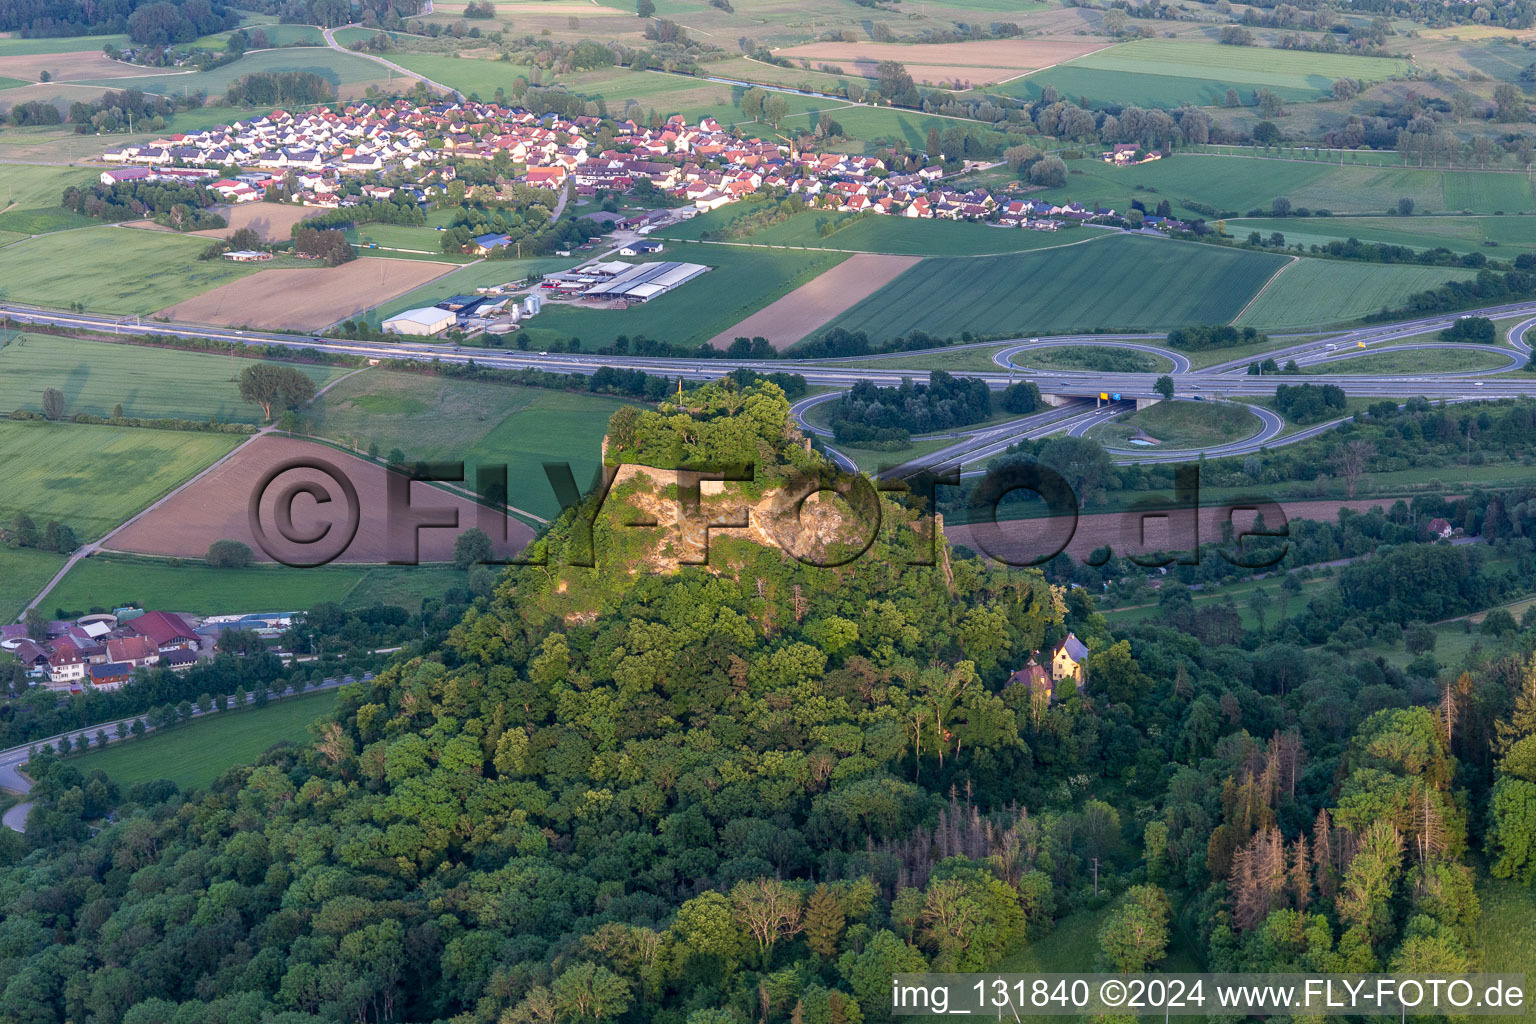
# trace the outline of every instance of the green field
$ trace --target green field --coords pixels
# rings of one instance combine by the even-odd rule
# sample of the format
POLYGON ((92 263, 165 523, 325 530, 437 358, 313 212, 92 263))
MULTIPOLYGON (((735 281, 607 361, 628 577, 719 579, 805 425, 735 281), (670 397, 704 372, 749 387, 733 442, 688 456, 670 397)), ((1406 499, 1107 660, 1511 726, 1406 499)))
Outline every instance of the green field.
MULTIPOLYGON (((69 339, 24 333, 10 337, 0 350, 0 412, 22 409, 40 413, 42 389, 53 386, 64 393, 67 415, 82 413, 109 417, 120 403, 126 416, 261 423, 261 408, 240 399, 235 376, 250 364, 250 360, 176 350, 69 339)), ((346 370, 332 366, 290 364, 306 373, 321 387, 346 370)))
MULTIPOLYGON (((664 118, 680 112, 691 121, 711 116, 726 124, 747 123, 739 107, 740 97, 747 91, 744 87, 681 75, 614 67, 605 69, 560 76, 560 82, 572 91, 587 96, 604 96, 610 114, 614 116, 647 116, 653 110, 664 118)), ((835 105, 836 101, 781 93, 788 104, 791 117, 835 105)))
MULTIPOLYGON (((381 566, 333 564, 311 569, 262 564, 239 570, 215 569, 201 563, 119 554, 98 553, 76 565, 41 604, 50 615, 56 608, 81 612, 97 607, 110 609, 132 603, 149 608, 174 608, 206 615, 298 610, 331 600, 353 609, 378 603, 395 604, 416 613, 424 596, 440 595, 450 587, 464 585, 465 574, 447 565, 381 566)), ((63 562, 61 558, 31 589, 27 599, 36 594, 63 562)))
POLYGON ((359 55, 314 47, 294 47, 255 52, 224 66, 196 74, 95 80, 85 83, 110 89, 135 88, 166 95, 205 91, 210 97, 224 95, 229 85, 246 75, 262 72, 283 72, 304 71, 319 75, 338 88, 373 83, 387 83, 391 74, 389 70, 359 55))
POLYGON ((41 38, 0 38, 0 56, 18 56, 99 50, 110 44, 121 48, 131 44, 127 35, 72 36, 41 38))
POLYGON ((61 207, 36 209, 13 209, 0 214, 0 230, 23 237, 79 228, 96 226, 101 223, 61 207))
POLYGON ((1210 41, 1153 38, 1122 43, 1006 84, 999 91, 1018 96, 1038 97, 1045 84, 1054 85, 1062 96, 1085 97, 1094 105, 1116 103, 1168 107, 1189 103, 1208 106, 1220 105, 1228 88, 1237 88, 1244 102, 1250 104, 1257 89, 1266 88, 1287 100, 1313 99, 1328 93, 1334 79, 1346 77, 1372 82, 1407 74, 1411 65, 1405 60, 1255 47, 1224 46, 1210 41))
POLYGON ((1380 352, 1337 361, 1329 361, 1323 364, 1329 374, 1348 374, 1401 375, 1427 373, 1469 372, 1504 366, 1505 361, 1490 353, 1449 349, 1421 349, 1396 352, 1380 352))
POLYGON ((1536 249, 1536 218, 1510 215, 1502 216, 1447 216, 1402 218, 1394 217, 1279 218, 1234 219, 1226 222, 1227 232, 1240 239, 1256 229, 1266 238, 1275 231, 1282 233, 1290 245, 1321 245, 1350 238, 1419 249, 1442 247, 1459 252, 1483 251, 1491 258, 1510 258, 1516 253, 1502 253, 1492 245, 1514 247, 1523 250, 1536 249))
POLYGON ((0 622, 10 623, 16 620, 28 602, 36 596, 65 562, 65 555, 31 549, 16 549, 0 546, 0 622))
POLYGON ((0 492, 0 519, 9 522, 17 512, 28 512, 41 526, 51 519, 73 526, 82 541, 100 536, 232 449, 241 438, 234 435, 11 421, 0 421, 0 464, 5 466, 5 486, 0 492))
POLYGON ((197 256, 208 248, 209 240, 167 232, 103 226, 18 242, 0 249, 0 298, 58 308, 78 303, 95 312, 126 314, 148 314, 255 271, 254 265, 237 265, 224 260, 199 261, 197 256))
MULTIPOLYGON (((818 103, 844 128, 845 135, 863 141, 862 152, 870 153, 886 144, 899 142, 912 149, 924 149, 928 129, 935 127, 941 130, 957 126, 969 131, 975 130, 986 145, 1003 140, 1004 136, 992 130, 992 126, 981 122, 925 114, 917 111, 883 107, 859 106, 835 106, 833 101, 819 99, 818 103)), ((793 102, 797 97, 790 97, 792 112, 789 122, 794 127, 811 126, 817 115, 796 118, 793 102)), ((838 151, 855 151, 861 148, 854 145, 839 145, 838 151)))
POLYGON ((24 86, 31 83, 18 79, 0 76, 0 90, 15 88, 24 86))
POLYGON ((1112 235, 1090 243, 1055 250, 982 259, 928 258, 831 322, 829 326, 867 332, 874 342, 919 330, 950 338, 964 331, 987 335, 1015 336, 1095 329, 1163 329, 1195 322, 1224 322, 1234 317, 1284 262, 1277 256, 1140 236, 1112 235))
POLYGON ((1257 433, 1262 424, 1245 405, 1223 402, 1192 402, 1178 401, 1160 403, 1113 420, 1089 432, 1092 436, 1111 447, 1126 448, 1130 439, 1144 432, 1162 443, 1157 448, 1176 450, 1206 447, 1236 441, 1257 433))
POLYGON ((1474 932, 1475 947, 1481 958, 1480 969, 1491 972, 1530 972, 1531 965, 1536 962, 1536 891, 1510 881, 1482 878, 1476 887, 1481 905, 1481 915, 1474 932))
POLYGON ((308 738, 308 724, 330 712, 338 695, 335 689, 268 702, 267 706, 213 713, 166 731, 118 742, 80 755, 72 762, 84 773, 100 769, 123 788, 142 782, 168 778, 184 789, 208 786, 232 766, 251 763, 272 746, 283 742, 304 743, 308 738))
MULTIPOLYGON (((966 222, 908 218, 871 214, 841 222, 838 215, 824 211, 808 211, 747 236, 728 240, 763 245, 788 246, 927 256, 959 256, 996 254, 1046 248, 1099 237, 1101 229, 1077 229, 1048 232, 1003 228, 992 225, 966 222), (818 232, 822 223, 847 223, 826 237, 818 232)), ((755 203, 738 203, 701 215, 666 230, 666 237, 698 240, 704 233, 722 231, 737 219, 761 207, 755 203)))
POLYGON ((432 54, 397 53, 388 55, 387 59, 432 80, 459 90, 467 96, 476 95, 488 102, 492 100, 498 87, 511 93, 514 80, 520 76, 526 78, 530 72, 529 66, 486 59, 464 58, 432 54))
POLYGON ((640 335, 690 347, 702 344, 752 313, 842 261, 846 254, 820 251, 784 251, 701 244, 669 246, 661 258, 710 265, 710 272, 650 301, 624 310, 581 308, 568 304, 550 304, 521 331, 530 347, 556 339, 580 338, 587 350, 609 345, 619 334, 634 337, 640 335))
MULTIPOLYGON (((11 203, 10 210, 57 209, 65 190, 70 186, 82 186, 99 181, 100 170, 80 167, 15 164, 0 163, 0 183, 5 189, 4 198, 11 203)), ((0 209, 7 209, 1 201, 0 209)))
POLYGON ((1415 292, 1434 288, 1452 279, 1467 279, 1476 275, 1472 271, 1448 268, 1376 264, 1304 258, 1283 270, 1239 319, 1238 323, 1266 329, 1301 328, 1342 323, 1389 308, 1396 308, 1415 292))
POLYGON ((369 371, 341 382, 316 403, 316 435, 360 440, 364 447, 374 441, 385 455, 398 446, 410 461, 464 460, 469 481, 473 480, 477 464, 508 464, 509 505, 549 519, 560 510, 542 469, 543 462, 568 462, 579 485, 585 488, 599 464, 601 441, 610 415, 625 403, 611 398, 388 371, 369 371))
MULTIPOLYGON (((1276 197, 1288 197, 1295 206, 1349 213, 1382 214, 1402 196, 1415 200, 1417 214, 1465 209, 1479 214, 1525 210, 1536 204, 1530 183, 1523 174, 1489 171, 1459 171, 1324 163, 1309 161, 1182 153, 1171 158, 1119 169, 1097 160, 1069 161, 1070 178, 1064 187, 1034 193, 1037 197, 1061 200, 1072 198, 1125 210, 1133 197, 1152 202, 1167 199, 1188 216, 1210 217, 1181 204, 1188 199, 1242 215, 1257 207, 1267 211, 1276 197)), ((1306 225, 1320 223, 1313 217, 1306 225)))

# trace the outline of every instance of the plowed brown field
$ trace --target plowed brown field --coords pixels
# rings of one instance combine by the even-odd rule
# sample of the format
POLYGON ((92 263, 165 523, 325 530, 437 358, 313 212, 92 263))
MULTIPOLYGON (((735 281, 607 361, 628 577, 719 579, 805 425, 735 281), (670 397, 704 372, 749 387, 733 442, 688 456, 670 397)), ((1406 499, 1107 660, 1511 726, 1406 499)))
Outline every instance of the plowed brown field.
MULTIPOLYGON (((110 545, 113 550, 187 558, 202 558, 213 541, 228 538, 245 542, 261 561, 272 561, 274 553, 290 564, 319 560, 320 554, 335 551, 345 533, 348 505, 341 486, 325 472, 311 468, 286 470, 263 489, 259 520, 269 541, 265 549, 258 540, 250 522, 250 501, 261 479, 279 465, 293 459, 318 459, 349 480, 357 495, 358 525, 355 536, 335 560, 347 563, 381 563, 411 559, 410 517, 456 511, 459 528, 423 528, 419 533, 419 561, 451 562, 457 533, 477 525, 478 505, 422 482, 410 483, 412 509, 398 508, 393 533, 388 510, 387 471, 377 464, 313 442, 271 435, 253 439, 223 464, 114 536, 110 545), (297 494, 291 502, 292 527, 289 536, 312 537, 328 526, 326 537, 311 546, 286 542, 276 519, 279 495, 297 485, 316 483, 331 500, 322 503, 318 496, 297 494)), ((505 553, 511 555, 533 538, 532 528, 508 517, 505 553)))

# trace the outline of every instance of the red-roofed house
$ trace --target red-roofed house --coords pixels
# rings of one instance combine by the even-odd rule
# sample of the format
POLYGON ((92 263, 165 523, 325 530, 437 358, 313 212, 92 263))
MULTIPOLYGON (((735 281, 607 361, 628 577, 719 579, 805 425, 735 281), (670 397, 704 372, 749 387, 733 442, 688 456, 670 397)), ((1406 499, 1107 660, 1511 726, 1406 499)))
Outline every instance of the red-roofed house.
POLYGON ((148 638, 159 652, 194 649, 198 646, 198 638, 193 628, 177 615, 163 612, 153 611, 133 619, 128 625, 129 632, 148 638))

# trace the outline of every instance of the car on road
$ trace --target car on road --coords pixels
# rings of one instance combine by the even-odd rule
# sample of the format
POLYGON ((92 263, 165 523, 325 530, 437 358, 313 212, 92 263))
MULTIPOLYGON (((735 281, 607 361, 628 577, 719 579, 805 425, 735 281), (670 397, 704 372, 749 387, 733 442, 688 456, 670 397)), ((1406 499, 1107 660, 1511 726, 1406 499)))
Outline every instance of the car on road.
POLYGON ((1485 382, 1481 381, 1477 381, 1473 383, 1475 387, 1483 387, 1485 382))

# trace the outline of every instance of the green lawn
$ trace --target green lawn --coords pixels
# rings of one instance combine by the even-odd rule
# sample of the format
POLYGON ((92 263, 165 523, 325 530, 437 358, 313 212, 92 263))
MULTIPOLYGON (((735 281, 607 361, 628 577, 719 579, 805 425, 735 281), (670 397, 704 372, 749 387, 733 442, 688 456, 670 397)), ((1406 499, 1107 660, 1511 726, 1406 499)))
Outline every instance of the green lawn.
POLYGON ((103 226, 19 242, 0 249, 0 298, 64 309, 77 302, 98 313, 148 314, 255 271, 255 265, 242 265, 223 260, 199 261, 197 256, 208 248, 209 240, 167 232, 103 226))
POLYGON ((1483 252, 1491 258, 1512 258, 1516 253, 1503 252, 1488 243, 1524 250, 1536 248, 1536 217, 1506 216, 1365 217, 1232 219, 1226 222, 1227 233, 1241 239, 1256 229, 1266 238, 1276 230, 1284 235, 1288 244, 1319 245, 1350 239, 1423 249, 1442 247, 1459 252, 1483 252))
POLYGON ((586 488, 599 464, 601 441, 610 415, 625 403, 613 398, 386 371, 370 371, 342 381, 318 402, 316 434, 333 438, 358 439, 364 447, 375 442, 383 455, 398 446, 410 461, 464 460, 468 479, 472 482, 478 464, 508 464, 509 504, 548 519, 560 509, 541 466, 545 462, 568 462, 579 486, 586 488))
POLYGON ((1045 84, 1054 85, 1063 96, 1086 96, 1092 104, 1123 103, 1167 107, 1189 103, 1208 106, 1221 104, 1228 88, 1237 88, 1243 101, 1250 104, 1257 89, 1266 88, 1287 100, 1313 99, 1328 93, 1334 79, 1346 77, 1372 82, 1406 74, 1411 67, 1406 60, 1256 47, 1234 47, 1201 40, 1153 38, 1122 43, 1001 86, 1001 91, 1014 95, 1037 97, 1045 84))
POLYGON ((702 344, 747 316, 841 262, 846 254, 820 251, 780 251, 705 244, 669 245, 662 259, 699 263, 711 267, 709 272, 650 301, 624 310, 583 308, 570 304, 548 304, 521 332, 530 348, 555 339, 579 338, 588 350, 608 345, 619 335, 650 337, 689 347, 702 344))
POLYGON ((278 743, 306 743, 309 723, 326 715, 336 703, 337 691, 329 690, 270 702, 265 706, 214 713, 165 731, 114 743, 74 758, 74 764, 84 773, 99 769, 124 788, 142 782, 168 778, 184 789, 208 786, 232 766, 249 763, 278 743))
MULTIPOLYGON (((51 615, 57 607, 69 612, 84 612, 96 607, 109 609, 131 603, 150 608, 174 608, 203 615, 299 610, 330 600, 356 609, 378 603, 399 605, 415 613, 423 598, 463 584, 466 576, 449 565, 383 566, 333 564, 310 569, 262 564, 239 570, 215 569, 204 564, 113 553, 99 553, 79 563, 46 598, 42 606, 51 615)), ((33 597, 57 567, 57 563, 30 591, 33 597)))
POLYGON ((1469 372, 1503 366, 1505 361, 1490 353, 1475 351, 1459 351, 1452 349, 1420 349, 1394 352, 1382 352, 1324 363, 1319 369, 1331 374, 1407 375, 1424 373, 1469 372))
POLYGON ((1469 270, 1408 265, 1386 265, 1305 258, 1284 269, 1237 321, 1242 324, 1267 329, 1292 329, 1343 323, 1388 308, 1396 308, 1415 292, 1436 288, 1452 279, 1470 279, 1476 273, 1469 270))
POLYGON ((1160 403, 1113 420, 1093 430, 1090 434, 1107 445, 1128 448, 1128 441, 1142 431, 1162 442, 1159 447, 1174 450, 1207 447, 1242 439, 1258 432, 1262 423, 1245 405, 1234 403, 1176 401, 1160 403))
MULTIPOLYGON (((991 126, 978 122, 926 114, 916 111, 885 107, 855 106, 836 108, 826 107, 832 101, 820 100, 832 118, 842 125, 846 135, 863 142, 862 150, 867 153, 899 140, 909 148, 924 149, 928 129, 936 127, 941 131, 957 126, 968 131, 974 130, 986 146, 1003 141, 1006 137, 992 130, 991 126)), ((789 120, 792 127, 809 126, 811 117, 798 118, 792 114, 789 120)), ((854 151, 860 146, 838 146, 839 151, 854 151)))
POLYGON ((98 537, 233 448, 241 438, 234 435, 11 421, 0 421, 0 465, 5 465, 5 487, 0 490, 0 519, 9 522, 17 512, 28 512, 40 526, 53 519, 73 527, 82 540, 98 537))
POLYGON ((758 203, 736 203, 698 216, 666 231, 664 236, 679 239, 699 239, 709 232, 724 240, 763 245, 788 246, 927 256, 969 256, 1008 253, 1046 248, 1099 237, 1103 230, 1092 228, 1047 232, 1001 228, 993 225, 956 221, 913 219, 872 214, 858 218, 811 210, 743 237, 720 235, 736 220, 761 208, 758 203), (822 224, 844 224, 830 235, 819 234, 822 224))
MULTIPOLYGON (((1465 209, 1476 214, 1511 213, 1536 206, 1531 184, 1523 174, 1491 171, 1462 171, 1338 164, 1247 156, 1186 153, 1144 164, 1118 169, 1093 158, 1068 162, 1070 176, 1065 187, 1032 193, 1037 197, 1058 200, 1072 198, 1125 210, 1133 197, 1151 203, 1165 198, 1188 216, 1208 216, 1183 205, 1187 199, 1241 215, 1257 207, 1267 211, 1276 197, 1288 197, 1294 206, 1329 210, 1336 214, 1382 214, 1401 197, 1414 199, 1417 214, 1465 209)), ((1292 224, 1314 225, 1316 217, 1292 224)))
POLYGON ((1074 330, 1115 329, 1163 329, 1194 322, 1224 322, 1234 317, 1284 262, 1277 256, 1139 236, 1110 235, 1089 243, 1053 250, 980 259, 942 258, 927 259, 826 325, 866 332, 876 342, 920 329, 939 336, 953 337, 966 330, 979 334, 1025 336, 1074 330))
MULTIPOLYGON (((67 414, 85 413, 109 417, 120 403, 126 416, 144 418, 216 419, 227 422, 261 423, 261 408, 240 399, 235 376, 253 361, 226 356, 24 333, 0 337, 0 413, 18 409, 41 412, 41 391, 52 386, 64 393, 67 414)), ((322 386, 347 371, 343 368, 321 365, 282 364, 295 366, 322 386)))

